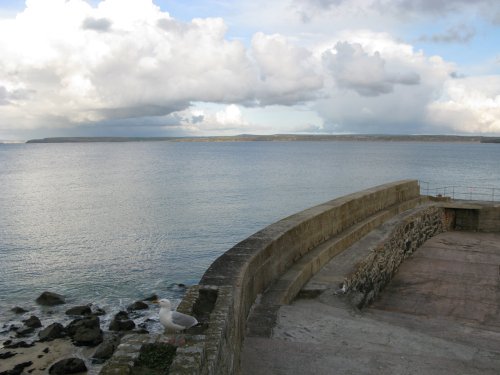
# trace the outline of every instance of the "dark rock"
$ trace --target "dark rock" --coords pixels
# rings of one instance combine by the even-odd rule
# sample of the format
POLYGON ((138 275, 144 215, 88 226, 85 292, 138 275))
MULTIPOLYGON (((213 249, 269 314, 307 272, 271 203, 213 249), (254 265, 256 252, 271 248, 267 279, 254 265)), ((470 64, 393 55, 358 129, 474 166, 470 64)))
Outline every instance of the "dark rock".
POLYGON ((9 331, 13 331, 14 332, 18 331, 21 327, 15 325, 11 325, 9 328, 9 331))
MULTIPOLYGON (((20 341, 16 343, 12 343, 12 342, 8 344, 4 343, 4 348, 10 349, 23 348, 27 348, 32 347, 36 344, 34 343, 27 343, 24 341, 20 341)), ((11 341, 10 339, 9 341, 11 341)))
POLYGON ((36 299, 36 302, 41 305, 50 306, 52 306, 65 303, 65 300, 63 296, 56 293, 45 291, 36 299))
POLYGON ((64 337, 66 333, 64 327, 59 323, 54 323, 41 330, 38 335, 41 342, 42 341, 51 341, 55 339, 64 337))
POLYGON ((42 351, 47 354, 47 352, 48 354, 50 350, 49 347, 47 347, 42 351))
POLYGON ((116 334, 107 334, 105 337, 103 342, 97 347, 95 352, 93 356, 94 363, 102 363, 111 357, 118 346, 120 342, 120 336, 116 334))
POLYGON ((91 308, 87 305, 83 306, 76 306, 69 309, 64 313, 67 315, 79 315, 81 316, 86 315, 90 315, 91 313, 91 308))
POLYGON ((59 375, 72 374, 88 371, 83 360, 79 358, 68 358, 59 361, 53 365, 49 369, 49 374, 59 375))
POLYGON ((17 306, 13 308, 10 310, 16 314, 22 314, 28 312, 28 310, 26 310, 20 307, 17 306))
POLYGON ((129 319, 129 316, 127 312, 123 311, 119 311, 115 316, 116 319, 123 320, 129 319))
POLYGON ((16 332, 17 337, 25 337, 30 335, 34 332, 35 328, 30 327, 26 327, 18 330, 16 332))
POLYGON ((148 301, 150 302, 158 300, 158 296, 156 294, 152 294, 152 295, 143 299, 142 301, 148 301))
POLYGON ((148 304, 147 304, 144 302, 140 301, 136 301, 127 307, 128 312, 129 311, 144 310, 149 308, 148 304))
POLYGON ((26 362, 25 362, 15 365, 13 369, 6 371, 0 373, 0 375, 21 375, 23 372, 24 368, 31 366, 33 363, 30 361, 26 362))
POLYGON ((3 342, 4 347, 6 345, 10 345, 12 342, 12 340, 7 340, 3 342))
POLYGON ((114 331, 127 331, 132 330, 135 328, 135 324, 133 320, 129 319, 128 314, 123 311, 119 311, 121 312, 117 313, 111 322, 109 326, 109 330, 114 331))
POLYGON ((178 283, 177 286, 181 288, 186 288, 186 285, 182 283, 178 283))
POLYGON ((33 315, 31 317, 25 320, 23 320, 23 322, 27 327, 34 328, 38 328, 43 327, 39 318, 33 315))
POLYGON ((97 316, 101 316, 106 314, 105 310, 101 308, 96 308, 94 312, 91 314, 97 316))
POLYGON ((103 333, 100 327, 99 317, 93 316, 87 316, 89 317, 80 318, 73 320, 66 328, 67 333, 72 339, 74 344, 78 346, 95 346, 99 344, 103 341, 103 333))
POLYGON ((18 353, 14 353, 12 352, 8 351, 4 353, 0 353, 0 359, 7 359, 12 357, 16 355, 18 353))

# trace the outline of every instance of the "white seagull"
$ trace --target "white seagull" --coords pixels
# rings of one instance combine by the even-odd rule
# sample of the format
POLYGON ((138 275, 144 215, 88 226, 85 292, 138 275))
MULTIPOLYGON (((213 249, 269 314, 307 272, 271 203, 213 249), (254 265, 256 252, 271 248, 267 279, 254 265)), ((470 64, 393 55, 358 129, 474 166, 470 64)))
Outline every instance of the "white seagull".
POLYGON ((171 311, 171 302, 167 299, 163 299, 154 302, 160 304, 159 320, 162 325, 169 330, 175 331, 179 331, 187 329, 194 326, 198 324, 197 319, 189 315, 184 314, 176 311, 171 311))

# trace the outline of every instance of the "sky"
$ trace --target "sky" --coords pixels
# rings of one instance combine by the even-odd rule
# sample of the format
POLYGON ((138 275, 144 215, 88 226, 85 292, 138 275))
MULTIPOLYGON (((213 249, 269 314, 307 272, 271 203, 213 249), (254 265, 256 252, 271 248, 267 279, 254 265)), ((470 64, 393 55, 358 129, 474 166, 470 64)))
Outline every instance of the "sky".
POLYGON ((61 136, 205 136, 251 134, 427 134, 500 135, 500 0, 219 0, 212 1, 164 0, 0 0, 0 140, 61 136))

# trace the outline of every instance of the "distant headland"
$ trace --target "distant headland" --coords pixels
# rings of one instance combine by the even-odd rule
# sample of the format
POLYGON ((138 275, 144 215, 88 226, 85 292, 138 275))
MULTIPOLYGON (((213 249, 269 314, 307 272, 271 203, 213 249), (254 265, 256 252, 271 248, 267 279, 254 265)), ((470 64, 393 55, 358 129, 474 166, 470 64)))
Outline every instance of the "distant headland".
POLYGON ((467 136, 451 135, 366 135, 359 134, 341 135, 307 135, 287 134, 265 135, 247 135, 228 136, 194 137, 57 137, 29 140, 25 143, 78 143, 101 142, 156 142, 160 141, 167 142, 238 142, 261 141, 289 142, 294 141, 373 141, 396 142, 455 142, 478 143, 500 143, 500 137, 467 136))

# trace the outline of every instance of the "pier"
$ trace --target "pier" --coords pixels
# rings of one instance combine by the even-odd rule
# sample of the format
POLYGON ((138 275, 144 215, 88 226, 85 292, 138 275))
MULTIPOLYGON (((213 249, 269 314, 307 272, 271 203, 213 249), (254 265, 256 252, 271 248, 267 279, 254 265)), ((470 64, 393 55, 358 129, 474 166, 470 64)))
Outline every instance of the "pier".
POLYGON ((406 180, 383 185, 345 196, 295 214, 265 228, 239 243, 218 258, 208 269, 197 286, 191 287, 177 310, 194 315, 205 324, 181 335, 127 335, 113 357, 104 367, 100 374, 132 373, 140 348, 146 343, 177 345, 177 351, 170 368, 170 374, 303 374, 352 373, 361 374, 412 373, 441 374, 464 373, 491 374, 500 372, 498 308, 500 249, 500 205, 496 203, 457 201, 444 197, 437 198, 421 195, 418 181, 406 180))

